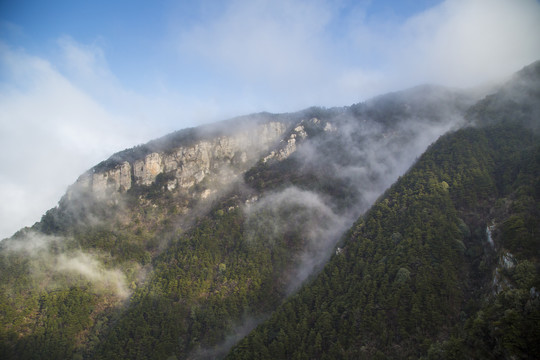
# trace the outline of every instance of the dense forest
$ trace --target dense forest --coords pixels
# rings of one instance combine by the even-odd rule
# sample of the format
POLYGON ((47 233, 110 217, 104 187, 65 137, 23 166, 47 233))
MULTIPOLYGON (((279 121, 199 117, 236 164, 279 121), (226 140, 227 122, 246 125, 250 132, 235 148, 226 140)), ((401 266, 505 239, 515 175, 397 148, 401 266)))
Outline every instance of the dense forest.
POLYGON ((407 358, 450 359, 473 358, 533 358, 540 352, 540 279, 538 259, 540 254, 540 207, 540 138, 519 125, 510 124, 477 129, 464 129, 443 137, 427 150, 414 167, 393 186, 352 228, 339 249, 321 273, 282 305, 265 324, 259 327, 231 351, 229 359, 279 358, 298 359, 321 358, 407 358), (486 229, 496 223, 492 235, 493 244, 488 241, 486 229))
MULTIPOLYGON (((258 114, 253 122, 283 121, 288 129, 273 150, 244 172, 238 170, 238 180, 216 190, 207 178, 191 188, 193 194, 215 191, 207 200, 168 188, 171 173, 160 173, 150 186, 137 185, 104 201, 87 192, 70 192, 37 223, 0 242, 0 357, 4 359, 207 359, 415 358, 436 359, 487 358, 536 358, 540 342, 540 66, 537 62, 518 73, 511 81, 480 101, 469 93, 428 86, 386 95, 345 108, 311 108, 295 114, 258 114)), ((93 168, 94 173, 182 144, 189 146, 216 136, 227 136, 238 122, 249 123, 250 118, 240 118, 204 130, 188 129, 119 153, 93 168)))

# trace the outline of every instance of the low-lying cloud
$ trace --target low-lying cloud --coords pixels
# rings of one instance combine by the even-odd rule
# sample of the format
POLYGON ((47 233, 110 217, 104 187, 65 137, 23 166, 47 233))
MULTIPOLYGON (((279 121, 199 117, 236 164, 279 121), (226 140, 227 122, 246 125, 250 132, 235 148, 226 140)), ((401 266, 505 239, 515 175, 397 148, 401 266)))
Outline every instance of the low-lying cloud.
POLYGON ((60 254, 55 258, 54 265, 54 270, 61 272, 65 272, 78 275, 91 283, 97 288, 101 290, 107 290, 111 291, 122 300, 127 299, 131 292, 127 288, 125 275, 119 269, 106 269, 96 256, 78 250, 77 252, 65 254, 60 254))
POLYGON ((321 195, 314 192, 297 188, 293 186, 280 191, 266 195, 254 204, 246 206, 245 211, 247 216, 246 225, 246 234, 248 241, 263 241, 265 246, 273 247, 277 241, 281 242, 286 238, 294 238, 301 244, 290 245, 295 252, 294 248, 302 248, 298 258, 294 260, 295 266, 292 273, 287 274, 289 277, 287 287, 289 291, 293 291, 320 265, 327 259, 330 252, 341 234, 345 229, 347 223, 346 218, 335 213, 331 207, 332 203, 330 199, 325 200, 321 195))
POLYGON ((30 274, 38 288, 50 289, 63 286, 76 284, 81 281, 91 283, 95 291, 113 294, 120 300, 126 300, 130 294, 125 275, 120 269, 106 267, 102 260, 103 256, 78 249, 71 249, 67 246, 65 237, 50 236, 28 230, 25 234, 20 234, 15 238, 7 240, 2 243, 2 250, 6 256, 14 255, 24 257, 28 262, 30 274))
MULTIPOLYGON (((295 165, 284 167, 295 173, 292 177, 309 179, 304 183, 302 179, 294 186, 288 186, 266 194, 256 202, 246 207, 246 234, 248 239, 255 239, 271 246, 288 238, 301 238, 302 245, 288 245, 300 253, 293 261, 295 266, 288 281, 289 292, 296 289, 302 282, 328 259, 343 234, 376 200, 399 176, 403 175, 428 146, 449 130, 456 129, 464 124, 463 111, 472 100, 459 100, 461 95, 438 88, 422 87, 401 93, 385 96, 357 107, 335 112, 330 111, 322 120, 309 120, 306 125, 332 129, 298 142, 296 150, 287 161, 295 165)), ((280 166, 277 162, 267 166, 280 166)))

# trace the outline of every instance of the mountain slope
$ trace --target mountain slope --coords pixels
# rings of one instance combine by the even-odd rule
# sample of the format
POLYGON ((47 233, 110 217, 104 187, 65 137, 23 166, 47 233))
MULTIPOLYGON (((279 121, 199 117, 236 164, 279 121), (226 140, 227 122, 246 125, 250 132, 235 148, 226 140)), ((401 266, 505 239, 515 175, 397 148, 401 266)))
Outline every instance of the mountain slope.
POLYGON ((540 118, 521 109, 531 109, 540 102, 540 96, 533 96, 523 103, 512 102, 512 109, 501 105, 517 82, 539 85, 538 78, 524 77, 540 68, 536 64, 520 73, 507 88, 481 102, 469 111, 469 116, 485 127, 463 129, 443 137, 426 151, 412 169, 388 190, 385 194, 351 230, 321 274, 281 306, 270 318, 236 346, 227 358, 234 359, 279 358, 461 358, 534 358, 539 351, 540 335, 539 256, 540 204, 540 137, 536 130, 540 118), (491 112, 483 110, 501 107, 509 111, 490 121, 491 112))
MULTIPOLYGON (((224 355, 232 345, 268 316, 310 276, 322 269, 341 237, 370 206, 441 134, 465 125, 464 114, 477 100, 462 92, 435 87, 419 87, 344 108, 311 108, 294 114, 257 114, 201 128, 184 130, 115 155, 82 175, 54 209, 49 210, 37 224, 0 243, 0 353, 3 358, 178 358, 211 358, 224 355)), ((486 197, 491 201, 494 189, 513 187, 511 180, 520 167, 492 168, 491 162, 464 179, 444 180, 451 190, 466 207, 486 197), (477 181, 483 192, 460 198, 477 181), (503 173, 491 182, 492 171, 503 173)), ((426 269, 419 297, 440 284, 451 317, 468 294, 453 287, 463 274, 470 274, 469 262, 461 259, 461 244, 443 245, 438 256, 442 259, 451 253, 451 267, 435 267, 445 277, 441 284, 429 281, 430 269, 426 269)), ((481 224, 476 215, 462 216, 454 198, 441 189, 424 203, 441 217, 436 229, 453 237, 464 231, 458 215, 468 224, 481 224), (443 213, 429 203, 445 205, 443 213)), ((436 316, 436 305, 422 322, 450 326, 436 316)), ((412 182, 408 191, 423 191, 434 184, 426 180, 421 190, 412 182)), ((490 158, 489 145, 471 149, 490 158)), ((406 281, 416 269, 404 267, 400 276, 406 281)), ((411 247, 411 256, 427 249, 411 247)), ((504 164, 518 164, 511 155, 504 164)), ((348 244, 342 256, 352 253, 348 244)), ((429 228, 430 224, 419 224, 420 229, 429 228)), ((411 345, 422 336, 414 335, 411 345)), ((462 159, 445 159, 451 163, 462 159)))
POLYGON ((280 308, 265 325, 259 328, 233 350, 228 358, 373 358, 379 356, 394 358, 415 358, 428 354, 452 358, 454 351, 464 357, 485 357, 491 353, 498 357, 515 356, 533 358, 538 351, 540 304, 537 291, 540 279, 538 272, 539 222, 537 186, 540 179, 539 138, 522 129, 511 128, 481 130, 467 129, 442 138, 426 152, 412 170, 397 182, 351 231, 345 242, 319 276, 280 308), (495 289, 490 288, 493 279, 491 275, 499 258, 513 260, 501 270, 506 283, 495 289), (519 160, 516 165, 522 168, 519 173, 505 181, 495 175, 511 164, 504 161, 519 160), (501 237, 495 237, 495 247, 491 248, 485 237, 485 230, 494 220, 501 237), (489 298, 487 305, 476 299, 489 298), (502 154, 502 145, 509 145, 504 149, 511 152, 502 154), (490 299, 492 291, 498 294, 490 299))
POLYGON ((166 357, 173 354, 180 358, 201 353, 225 341, 227 333, 248 330, 274 310, 283 299, 326 261, 336 242, 359 214, 366 210, 376 197, 406 169, 431 141, 457 123, 467 107, 440 88, 440 97, 424 102, 404 91, 398 100, 381 98, 376 104, 330 109, 313 108, 294 114, 275 115, 263 114, 234 120, 211 127, 181 131, 145 145, 118 153, 81 176, 56 207, 48 212, 39 223, 2 243, 2 282, 6 312, 2 336, 5 357, 31 358, 38 348, 44 358, 66 357, 73 353, 85 357, 166 357), (444 106, 446 114, 456 114, 449 123, 446 116, 431 117, 422 115, 422 108, 444 106), (411 110, 388 121, 384 108, 390 104, 411 110), (75 317, 77 325, 71 329, 72 319, 68 316, 81 301, 89 308, 75 317))
MULTIPOLYGON (((383 190, 385 186, 381 179, 390 183, 388 171, 404 146, 411 149, 402 160, 411 162, 421 150, 416 150, 422 131, 399 132, 399 121, 381 130, 376 120, 366 119, 362 124, 365 135, 352 142, 343 129, 360 131, 355 123, 358 119, 343 110, 310 109, 304 114, 302 120, 285 133, 284 140, 245 174, 245 183, 222 198, 223 204, 213 209, 211 218, 206 220, 204 229, 199 223, 194 229, 196 236, 190 235, 190 247, 183 245, 167 250, 169 262, 164 271, 157 270, 148 285, 164 296, 174 299, 182 298, 182 285, 171 285, 170 279, 175 276, 179 280, 188 275, 192 277, 195 269, 209 274, 209 280, 201 285, 190 283, 183 287, 200 288, 205 300, 198 299, 188 307, 190 313, 183 316, 178 308, 169 312, 167 304, 150 306, 149 294, 131 313, 124 317, 103 346, 104 355, 112 358, 157 355, 166 344, 161 335, 148 337, 148 327, 141 316, 138 328, 135 312, 151 318, 173 319, 176 327, 181 318, 185 319, 181 331, 172 332, 182 338, 181 345, 173 336, 166 351, 174 352, 179 358, 190 352, 195 356, 212 357, 227 349, 227 341, 214 350, 216 343, 221 343, 228 332, 246 331, 255 324, 257 319, 269 313, 316 268, 322 264, 340 236, 357 213, 367 208, 372 200, 361 198, 383 190), (365 158, 360 163, 371 167, 377 162, 378 168, 359 171, 351 180, 331 169, 341 157, 340 169, 346 169, 359 161, 360 156, 365 158), (402 145, 384 153, 393 155, 384 161, 366 158, 365 149, 387 149, 393 141, 402 145), (134 328, 146 329, 142 337, 155 339, 148 343, 129 344, 113 339, 131 339, 133 334, 125 330, 134 328), (190 254, 188 272, 185 264, 171 265, 182 258, 186 262, 186 251, 190 254), (366 131, 375 126, 379 132, 376 139, 368 137, 366 131), (363 178, 362 194, 350 184, 363 178), (333 181, 339 181, 344 186, 336 192, 336 186, 327 186, 333 181), (210 249, 215 249, 211 254, 201 256, 198 249, 210 249), (325 157, 316 161, 309 153, 326 154, 325 157), (201 260, 213 256, 215 260, 200 264, 201 260), (333 151, 338 145, 341 151, 333 151), (221 273, 220 267, 228 269, 221 273), (156 313, 171 314, 163 316, 156 313)), ((450 126, 430 119, 432 127, 443 128, 450 126)), ((169 328, 167 323, 157 321, 159 329, 169 328)), ((390 170, 390 176, 397 176, 399 169, 390 170)))

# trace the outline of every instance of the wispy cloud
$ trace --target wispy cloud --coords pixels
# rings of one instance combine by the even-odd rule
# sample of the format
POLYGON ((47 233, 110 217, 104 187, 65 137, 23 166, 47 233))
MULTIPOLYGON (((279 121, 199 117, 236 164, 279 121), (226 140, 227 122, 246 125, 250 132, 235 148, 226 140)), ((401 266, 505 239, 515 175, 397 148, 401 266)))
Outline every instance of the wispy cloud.
POLYGON ((434 7, 407 19, 385 19, 369 13, 369 2, 352 3, 329 1, 252 1, 239 0, 230 2, 224 11, 213 15, 204 22, 179 32, 178 44, 181 55, 195 57, 228 74, 231 78, 238 77, 251 89, 273 88, 278 103, 302 107, 314 104, 335 105, 351 103, 382 92, 414 85, 420 82, 435 82, 457 86, 470 86, 505 76, 540 57, 540 42, 534 34, 540 33, 540 4, 533 0, 447 0, 434 7))
POLYGON ((299 1, 282 2, 258 1, 232 1, 223 13, 205 23, 196 26, 180 33, 180 51, 184 54, 194 53, 211 61, 213 66, 236 69, 239 75, 248 79, 255 77, 271 81, 287 75, 292 80, 303 79, 317 70, 322 71, 322 58, 327 57, 323 52, 318 56, 313 56, 325 43, 325 30, 332 16, 332 8, 316 2, 312 3, 299 1))
POLYGON ((6 240, 2 245, 7 254, 14 254, 18 256, 24 256, 28 263, 30 274, 39 286, 50 287, 64 286, 82 281, 91 283, 97 291, 115 294, 121 300, 127 299, 130 294, 125 274, 117 268, 107 268, 103 263, 99 254, 87 252, 80 250, 67 250, 65 237, 48 236, 30 231, 21 235, 15 240, 6 240))

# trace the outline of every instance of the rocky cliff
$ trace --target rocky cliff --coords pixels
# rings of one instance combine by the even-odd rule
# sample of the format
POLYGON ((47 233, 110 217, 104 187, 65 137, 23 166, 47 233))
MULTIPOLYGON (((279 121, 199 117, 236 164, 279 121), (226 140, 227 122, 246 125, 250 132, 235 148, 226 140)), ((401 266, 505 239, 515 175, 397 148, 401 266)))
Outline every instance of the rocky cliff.
POLYGON ((313 129, 315 128, 326 132, 335 130, 331 123, 327 121, 323 123, 319 119, 314 117, 309 120, 305 119, 299 122, 280 142, 280 144, 261 160, 265 163, 270 160, 274 159, 279 161, 287 158, 296 151, 299 144, 308 137, 308 133, 306 131, 306 127, 313 129))
POLYGON ((157 177, 161 175, 168 191, 187 191, 207 178, 223 183, 228 181, 251 166, 265 153, 277 144, 288 128, 288 124, 284 121, 269 121, 252 127, 235 129, 238 131, 219 134, 212 137, 159 151, 154 151, 135 159, 117 161, 116 165, 103 169, 99 167, 95 167, 84 174, 78 179, 74 188, 79 190, 89 190, 97 199, 104 199, 114 194, 126 192, 134 186, 149 186, 156 182, 157 177))

